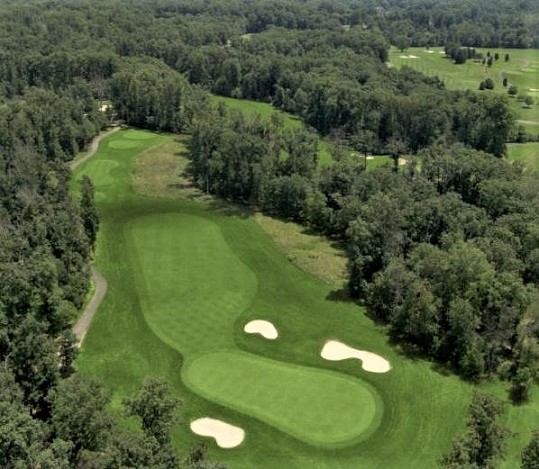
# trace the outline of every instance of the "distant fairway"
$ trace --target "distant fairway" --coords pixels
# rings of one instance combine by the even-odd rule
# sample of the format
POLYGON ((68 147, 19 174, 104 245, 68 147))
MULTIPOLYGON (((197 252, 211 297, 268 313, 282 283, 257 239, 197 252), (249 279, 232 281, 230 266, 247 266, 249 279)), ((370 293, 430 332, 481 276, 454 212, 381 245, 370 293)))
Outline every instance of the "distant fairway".
MULTIPOLYGON (((214 103, 223 102, 229 108, 238 110, 248 116, 260 115, 261 118, 269 120, 273 115, 277 115, 282 121, 285 128, 294 129, 305 127, 305 124, 298 117, 274 107, 270 104, 244 99, 237 99, 219 96, 213 96, 214 103)), ((318 164, 321 166, 326 166, 331 164, 332 160, 329 150, 329 142, 325 139, 321 139, 318 148, 318 164)))
POLYGON ((518 161, 523 163, 527 167, 535 170, 539 170, 539 142, 530 142, 526 143, 520 144, 513 143, 508 145, 508 158, 512 161, 518 161))
MULTIPOLYGON (((163 376, 169 381, 175 394, 184 401, 182 422, 174 427, 174 444, 183 455, 193 442, 206 441, 211 455, 237 469, 310 469, 433 468, 451 443, 452 435, 462 429, 472 387, 453 376, 438 372, 427 362, 405 358, 387 343, 386 335, 365 316, 362 307, 336 299, 331 287, 292 265, 252 217, 231 207, 167 196, 166 190, 156 190, 160 197, 144 196, 133 192, 133 175, 145 176, 134 169, 139 154, 160 156, 154 149, 165 148, 175 155, 186 149, 171 137, 127 129, 103 139, 97 154, 73 173, 73 191, 83 173, 93 176, 101 222, 96 254, 96 264, 108 282, 108 290, 88 332, 75 365, 82 374, 100 377, 113 392, 113 408, 119 408, 122 398, 134 392, 146 375, 163 376), (393 369, 386 374, 367 373, 356 359, 330 363, 319 356, 323 345, 328 339, 339 339, 354 347, 373 352, 389 360, 393 369), (245 429, 245 441, 235 449, 219 449, 212 440, 194 435, 189 428, 189 421, 209 416, 245 429), (243 332, 244 325, 252 319, 265 319, 275 324, 280 333, 275 342, 243 332), (118 148, 118 142, 135 141, 136 148, 118 148)), ((518 454, 539 417, 539 398, 535 395, 532 403, 518 408, 510 407, 505 420, 518 435, 510 440, 511 453, 505 468, 517 467, 518 454)), ((505 396, 504 385, 490 384, 492 392, 505 396)), ((146 188, 143 180, 135 187, 146 188)))
POLYGON ((398 67, 408 66, 429 76, 437 76, 442 79, 448 88, 456 90, 461 89, 477 90, 481 81, 490 76, 495 83, 494 92, 507 93, 507 89, 502 86, 503 77, 507 77, 509 84, 517 86, 520 94, 532 96, 535 102, 530 109, 514 98, 510 99, 512 109, 515 111, 526 131, 535 135, 539 134, 539 49, 489 49, 477 48, 477 51, 486 54, 488 50, 493 55, 498 52, 500 59, 489 68, 470 60, 461 65, 456 65, 442 53, 444 48, 436 47, 428 51, 424 48, 410 48, 402 52, 395 48, 390 49, 389 60, 390 65, 398 67), (510 57, 509 63, 504 61, 504 57, 507 52, 510 57))
POLYGON ((238 99, 213 95, 212 98, 215 103, 223 102, 229 109, 236 109, 248 115, 253 115, 258 114, 263 118, 269 120, 273 115, 277 115, 283 122, 284 128, 302 128, 304 125, 298 117, 283 111, 267 103, 244 99, 238 99))

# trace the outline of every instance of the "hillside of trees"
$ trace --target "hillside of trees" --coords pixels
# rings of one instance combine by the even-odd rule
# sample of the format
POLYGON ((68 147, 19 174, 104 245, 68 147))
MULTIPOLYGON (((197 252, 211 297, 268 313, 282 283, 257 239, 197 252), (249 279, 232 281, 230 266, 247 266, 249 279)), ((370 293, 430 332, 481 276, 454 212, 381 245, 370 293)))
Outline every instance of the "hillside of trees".
POLYGON ((59 2, 14 0, 0 4, 0 345, 0 467, 222 467, 205 459, 201 448, 179 458, 170 444, 170 417, 178 403, 169 397, 165 383, 149 380, 124 408, 134 419, 162 404, 164 419, 150 424, 141 418, 138 431, 119 431, 115 416, 108 412, 108 393, 99 383, 73 375, 76 346, 70 328, 89 288, 89 263, 97 225, 92 205, 92 181, 85 181, 82 201, 70 198, 68 161, 110 122, 110 115, 99 111, 104 100, 113 102, 114 114, 127 124, 159 131, 189 132, 193 180, 203 191, 299 222, 346 244, 349 258, 349 294, 366 305, 372 317, 386 324, 391 337, 409 352, 427 356, 474 380, 493 375, 509 380, 514 401, 526 401, 537 374, 539 355, 538 269, 539 249, 538 181, 534 176, 503 160, 507 142, 516 131, 506 99, 496 94, 447 91, 441 81, 407 70, 399 71, 385 67, 389 45, 403 39, 414 45, 443 45, 449 40, 471 46, 537 47, 537 4, 499 0, 487 4, 462 0, 431 4, 424 0, 372 2, 280 1, 87 1, 59 2), (286 130, 276 116, 269 122, 210 105, 208 91, 222 95, 264 101, 300 116, 306 128, 286 130), (350 148, 361 154, 388 152, 395 161, 394 167, 365 171, 365 160, 349 153, 350 148), (316 162, 319 136, 328 136, 335 142, 332 166, 320 170, 316 162), (400 155, 411 154, 412 162, 403 168, 398 165, 400 155), (92 422, 81 430, 80 421, 92 422))

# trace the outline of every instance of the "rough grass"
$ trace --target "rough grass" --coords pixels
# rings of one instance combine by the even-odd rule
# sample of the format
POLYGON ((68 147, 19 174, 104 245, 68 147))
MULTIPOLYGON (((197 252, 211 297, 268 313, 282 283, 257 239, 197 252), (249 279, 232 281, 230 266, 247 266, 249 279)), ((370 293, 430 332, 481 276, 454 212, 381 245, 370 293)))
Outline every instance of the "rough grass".
MULTIPOLYGON (((441 454, 449 448, 453 434, 463 428, 472 387, 453 376, 437 372, 428 362, 406 358, 387 342, 385 334, 366 317, 361 307, 341 300, 333 288, 294 266, 253 218, 231 207, 217 207, 177 197, 150 197, 133 192, 132 179, 136 158, 147 150, 172 143, 172 137, 150 134, 133 149, 113 149, 108 143, 123 136, 121 131, 103 140, 98 153, 74 173, 73 191, 82 174, 94 174, 101 224, 96 253, 96 264, 108 281, 109 288, 88 332, 76 365, 81 373, 100 377, 113 392, 113 408, 118 408, 123 396, 133 393, 146 375, 165 376, 177 396, 184 400, 184 420, 174 427, 174 445, 183 455, 191 443, 204 440, 190 433, 187 422, 206 415, 245 428, 247 438, 239 448, 223 451, 207 440, 211 455, 237 469, 268 468, 435 468, 441 454), (256 362, 263 370, 267 359, 279 363, 278 370, 294 368, 294 386, 300 386, 314 370, 326 370, 374 390, 384 404, 377 427, 366 430, 365 439, 331 451, 313 441, 306 443, 288 426, 292 420, 308 420, 301 398, 291 403, 284 383, 278 398, 289 411, 283 423, 270 422, 253 400, 238 402, 236 390, 230 388, 226 403, 222 394, 202 396, 188 387, 182 379, 182 369, 205 376, 204 367, 215 369, 225 377, 237 371, 216 360, 202 361, 191 370, 191 363, 208 352, 240 354, 246 352, 253 361, 241 367, 244 371, 256 362), (326 339, 337 338, 354 347, 375 352, 392 362, 392 371, 382 375, 365 372, 357 361, 327 362, 318 355, 326 339), (243 333, 243 324, 256 317, 276 323, 280 333, 279 340, 270 342, 258 336, 243 333), (116 163, 97 170, 101 162, 116 163), (101 177, 114 183, 101 185, 101 177), (213 328, 210 317, 219 325, 213 328)), ((537 421, 538 397, 530 404, 517 408, 509 407, 505 417, 514 431, 521 432, 537 421)), ((516 467, 514 463, 529 436, 521 433, 510 441, 509 467, 516 467)), ((249 380, 242 381, 236 380, 237 387, 249 388, 259 377, 249 380)), ((503 396, 505 386, 496 384, 493 390, 503 396)), ((203 378, 197 378, 196 385, 207 386, 203 378)), ((149 180, 140 182, 139 187, 150 186, 149 180)), ((348 414, 332 417, 347 420, 348 414)))
POLYGON ((500 56, 500 60, 494 62, 493 66, 489 68, 470 60, 461 65, 456 65, 442 53, 444 48, 430 48, 431 54, 425 48, 410 48, 402 52, 395 48, 391 49, 389 53, 389 62, 391 66, 401 67, 406 66, 419 71, 428 76, 439 76, 449 89, 464 89, 477 90, 481 81, 488 77, 492 78, 495 83, 494 92, 507 94, 507 89, 502 86, 503 77, 507 77, 510 85, 517 85, 520 94, 530 95, 536 100, 532 108, 527 108, 523 103, 513 98, 511 100, 511 106, 528 132, 537 135, 539 131, 539 91, 530 91, 534 89, 539 89, 539 49, 486 49, 478 48, 477 51, 486 54, 489 50, 492 56, 497 52, 500 56), (510 57, 509 63, 504 61, 504 57, 507 52, 510 57), (402 57, 411 55, 418 57, 417 59, 402 57))
POLYGON ((267 234, 274 240, 290 261, 302 269, 327 283, 335 289, 343 289, 346 284, 346 270, 347 260, 343 249, 322 236, 311 234, 302 226, 294 222, 281 220, 258 213, 253 217, 267 234))

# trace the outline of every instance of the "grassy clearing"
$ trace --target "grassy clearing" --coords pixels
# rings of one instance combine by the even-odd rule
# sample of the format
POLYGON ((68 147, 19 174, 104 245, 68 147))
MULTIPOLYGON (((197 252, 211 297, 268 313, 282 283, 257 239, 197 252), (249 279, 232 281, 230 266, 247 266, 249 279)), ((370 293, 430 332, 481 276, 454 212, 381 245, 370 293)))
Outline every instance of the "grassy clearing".
MULTIPOLYGON (((287 467, 292 468, 435 468, 440 456, 449 447, 453 433, 462 430, 472 387, 453 376, 439 373, 427 362, 405 358, 389 345, 383 332, 368 319, 360 307, 337 299, 334 288, 293 266, 255 219, 231 207, 216 206, 181 198, 173 181, 152 175, 152 166, 159 174, 159 164, 150 165, 151 154, 158 160, 166 145, 174 145, 173 137, 146 133, 135 148, 119 148, 111 143, 136 137, 131 129, 110 136, 102 142, 98 153, 74 173, 73 191, 83 173, 94 177, 97 203, 102 222, 96 250, 96 264, 109 283, 108 291, 88 332, 76 364, 81 373, 100 377, 113 392, 113 404, 116 409, 124 396, 133 393, 146 374, 166 377, 176 395, 184 400, 184 424, 174 426, 174 443, 182 453, 190 444, 201 439, 190 432, 187 422, 207 415, 246 429, 245 443, 232 450, 223 450, 208 442, 211 454, 238 469, 287 467), (328 362, 319 356, 323 343, 333 337, 360 349, 374 352, 389 360, 394 368, 385 375, 365 372, 358 361, 328 362), (271 342, 243 332, 244 324, 254 318, 272 321, 279 328, 280 338, 271 342), (344 410, 337 400, 330 403, 331 395, 355 399, 341 390, 340 378, 361 391, 363 403, 355 400, 344 410), (321 418, 327 424, 327 439, 322 440, 320 427, 307 428, 307 423, 321 418), (364 389, 378 400, 372 423, 367 423, 372 408, 364 389), (157 179, 166 191, 149 195, 149 186, 157 179), (134 165, 139 156, 144 162, 144 172, 134 165), (356 416, 353 429, 346 425, 351 414, 356 416), (307 403, 319 402, 309 414, 307 403), (133 188, 144 189, 145 195, 134 192, 133 188), (327 451, 327 445, 344 446, 327 451), (133 174, 138 174, 139 181, 133 185, 133 174), (328 398, 317 402, 319 393, 328 398), (350 436, 353 441, 342 443, 350 436)), ((507 419, 514 431, 526 428, 539 408, 537 395, 532 404, 508 410, 507 419)), ((511 439, 511 458, 515 461, 528 436, 511 439)))
POLYGON ((298 129, 303 127, 304 125, 299 118, 274 107, 270 104, 266 103, 243 99, 238 99, 219 96, 211 96, 215 103, 223 102, 228 108, 238 110, 247 115, 252 116, 256 114, 260 115, 261 118, 268 120, 275 116, 281 119, 285 128, 292 129, 298 129))
MULTIPOLYGON (((308 233, 305 227, 293 222, 276 219, 257 212, 253 217, 261 227, 277 244, 289 260, 303 270, 324 281, 337 290, 344 288, 346 281, 346 257, 343 249, 323 237, 308 233)), ((186 172, 189 161, 186 155, 186 137, 174 138, 168 142, 145 151, 138 157, 133 173, 133 187, 134 191, 150 197, 167 198, 184 198, 196 200, 200 202, 210 202, 212 198, 193 186, 186 172)), ((383 162, 391 162, 390 158, 383 158, 383 162)), ((369 165, 375 162, 368 160, 369 165)), ((382 162, 382 158, 376 160, 382 162)))
POLYGON ((525 166, 531 169, 539 170, 539 142, 529 142, 522 144, 508 144, 508 156, 509 160, 522 162, 525 166))
MULTIPOLYGON (((264 119, 270 119, 275 115, 281 119, 285 128, 292 129, 298 129, 304 127, 303 122, 297 117, 274 107, 270 104, 249 100, 239 99, 217 96, 213 96, 214 103, 223 102, 228 108, 236 109, 248 116, 253 116, 257 114, 264 119)), ((330 145, 327 139, 323 139, 319 141, 318 154, 318 164, 322 167, 331 164, 332 160, 330 152, 330 145)))
POLYGON ((367 169, 371 169, 382 166, 388 166, 386 165, 393 166, 394 164, 393 160, 390 156, 386 155, 375 155, 377 156, 372 156, 372 159, 368 159, 367 162, 367 169))
POLYGON ((507 77, 510 85, 518 86, 519 94, 531 95, 535 100, 534 105, 530 108, 525 107, 521 102, 511 98, 511 106, 528 132, 534 134, 539 134, 539 49, 476 49, 485 54, 490 51, 491 55, 498 53, 501 59, 495 62, 491 68, 469 61, 461 65, 456 65, 442 53, 444 48, 437 47, 429 50, 422 48, 411 48, 401 53, 396 47, 391 49, 389 55, 389 63, 393 66, 400 67, 407 66, 419 71, 428 76, 439 76, 449 89, 462 89, 477 90, 481 81, 488 77, 492 78, 495 83, 495 92, 506 93, 507 89, 502 86, 503 77, 507 77), (511 57, 508 63, 503 60, 506 53, 511 57))

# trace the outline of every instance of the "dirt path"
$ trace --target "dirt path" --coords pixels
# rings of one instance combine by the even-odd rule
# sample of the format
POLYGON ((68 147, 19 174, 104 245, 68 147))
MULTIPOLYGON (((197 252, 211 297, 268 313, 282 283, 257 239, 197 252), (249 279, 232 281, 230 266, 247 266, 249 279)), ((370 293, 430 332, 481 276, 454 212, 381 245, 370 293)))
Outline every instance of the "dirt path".
MULTIPOLYGON (((91 273, 95 286, 95 291, 91 299, 87 305, 83 313, 75 325, 73 326, 72 331, 77 338, 79 347, 81 346, 94 315, 104 296, 107 288, 107 283, 105 279, 95 267, 91 265, 91 273)), ((72 171, 93 156, 97 151, 100 142, 104 138, 120 129, 120 127, 116 127, 97 136, 91 143, 88 153, 83 157, 70 163, 70 168, 72 171)))
POLYGON ((87 305, 82 315, 72 329, 72 331, 78 339, 78 345, 80 348, 94 315, 104 296, 107 289, 107 283, 105 279, 95 267, 91 265, 91 271, 92 277, 95 283, 95 291, 90 301, 87 305))
POLYGON ((70 169, 73 170, 75 169, 85 162, 95 154, 102 139, 119 130, 120 130, 120 127, 115 127, 110 130, 99 134, 98 136, 94 138, 86 155, 79 159, 76 159, 70 162, 69 165, 70 169))
POLYGON ((539 121, 523 120, 517 120, 517 123, 529 125, 539 125, 539 121))

